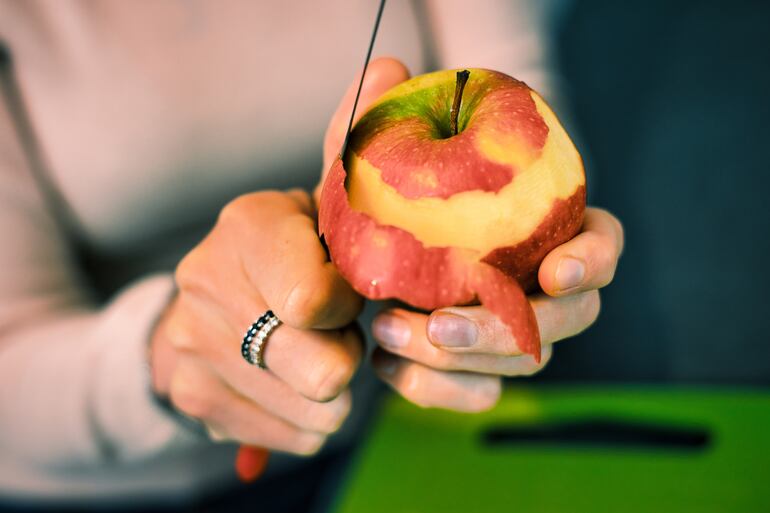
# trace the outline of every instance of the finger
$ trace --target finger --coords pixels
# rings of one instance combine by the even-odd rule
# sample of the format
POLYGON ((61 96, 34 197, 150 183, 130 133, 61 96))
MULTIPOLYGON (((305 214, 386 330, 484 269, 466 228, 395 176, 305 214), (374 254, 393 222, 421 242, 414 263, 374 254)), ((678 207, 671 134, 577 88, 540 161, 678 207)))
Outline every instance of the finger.
POLYGON ((501 381, 499 377, 472 373, 439 371, 415 362, 398 357, 377 349, 373 355, 373 366, 379 377, 407 400, 422 407, 434 407, 466 412, 478 412, 487 410, 493 407, 499 399, 501 391, 501 381))
MULTIPOLYGON (((363 305, 362 299, 341 276, 330 262, 317 234, 314 219, 305 214, 306 205, 300 205, 292 198, 280 193, 257 193, 242 197, 228 205, 220 216, 220 223, 227 225, 222 231, 229 234, 231 246, 240 248, 239 257, 245 278, 253 284, 266 303, 285 324, 299 328, 331 329, 347 325, 357 316, 363 305)), ((250 316, 258 315, 255 310, 250 316)))
MULTIPOLYGON (((371 104, 389 89, 409 78, 409 72, 401 62, 395 59, 383 57, 372 60, 368 66, 358 103, 354 122, 361 118, 371 104)), ((339 153, 347 131, 353 105, 360 80, 360 73, 350 85, 331 120, 326 132, 324 143, 323 178, 339 153)), ((316 188, 316 200, 320 190, 316 188)))
POLYGON ((356 329, 347 329, 340 331, 302 331, 287 327, 279 327, 267 343, 264 354, 264 358, 268 369, 294 389, 310 400, 323 402, 332 400, 345 390, 354 376, 363 354, 363 344, 356 329))
POLYGON ((322 432, 337 429, 346 416, 350 406, 344 398, 337 402, 332 401, 345 391, 359 364, 363 348, 358 328, 352 326, 345 329, 328 331, 298 330, 286 325, 280 325, 274 329, 265 343, 263 355, 268 371, 256 368, 245 361, 241 355, 241 335, 232 327, 237 324, 226 319, 227 314, 213 315, 210 306, 188 294, 178 300, 184 308, 164 329, 178 350, 195 354, 209 362, 231 387, 286 419, 303 426, 312 427, 308 422, 317 422, 320 426, 313 426, 322 432), (310 407, 308 402, 333 402, 325 409, 320 406, 310 407), (276 388, 276 381, 282 382, 282 387, 276 388), (317 414, 315 419, 304 418, 317 414), (293 394, 284 393, 288 388, 293 394))
MULTIPOLYGON (((372 60, 367 69, 356 109, 356 115, 354 122, 361 118, 371 104, 384 93, 396 85, 408 79, 410 75, 404 64, 393 58, 384 57, 372 60)), ((360 72, 349 86, 340 104, 334 114, 327 129, 324 141, 324 169, 328 168, 337 156, 347 133, 351 113, 360 81, 360 72)))
POLYGON ((350 413, 352 405, 352 396, 349 389, 344 390, 331 400, 326 402, 317 402, 304 397, 284 382, 271 373, 252 368, 244 368, 242 372, 229 377, 228 384, 232 383, 236 386, 239 393, 257 404, 270 413, 302 429, 327 434, 335 433, 340 429, 350 413))
MULTIPOLYGON (((352 402, 351 394, 347 386, 354 373, 357 363, 339 364, 346 369, 335 376, 314 378, 325 380, 331 390, 324 390, 317 386, 313 388, 312 378, 301 381, 300 385, 307 395, 319 394, 313 400, 307 397, 271 370, 265 371, 241 361, 227 370, 223 378, 231 388, 256 403, 269 412, 303 429, 329 434, 338 431, 350 413, 352 402)), ((225 355, 220 355, 216 361, 223 361, 225 355)), ((273 346, 271 354, 279 349, 273 346)))
POLYGON ((269 413, 262 408, 228 388, 208 367, 203 361, 193 357, 181 358, 170 387, 170 397, 174 405, 182 412, 203 421, 218 440, 229 439, 252 445, 303 455, 313 454, 319 450, 326 438, 324 434, 301 429, 269 413))
MULTIPOLYGON (((387 351, 438 370, 455 371, 466 371, 487 374, 511 376, 528 376, 542 370, 549 361, 551 354, 551 345, 542 345, 541 361, 537 362, 531 354, 522 355, 518 349, 514 356, 489 353, 459 352, 449 351, 435 345, 428 339, 426 327, 430 318, 426 315, 401 309, 395 309, 378 314, 373 323, 373 335, 383 348, 387 351)), ((510 333, 505 333, 506 338, 511 339, 510 333)))
POLYGON ((310 217, 316 217, 317 211, 316 213, 315 205, 308 193, 301 189, 296 188, 286 191, 286 194, 294 201, 301 212, 310 217))
MULTIPOLYGON (((427 336, 432 344, 445 350, 458 353, 469 353, 503 355, 518 355, 522 354, 510 329, 484 307, 453 307, 441 309, 432 313, 427 323, 427 336)), ((529 300, 535 313, 540 333, 542 344, 547 345, 578 334, 594 323, 600 311, 600 296, 596 289, 567 296, 555 298, 542 294, 530 296, 529 300)))
POLYGON ((618 260, 623 248, 624 238, 622 225, 614 216, 605 210, 594 208, 587 208, 581 234, 551 251, 542 262, 538 274, 540 285, 547 294, 557 296, 604 287, 612 281, 618 260))

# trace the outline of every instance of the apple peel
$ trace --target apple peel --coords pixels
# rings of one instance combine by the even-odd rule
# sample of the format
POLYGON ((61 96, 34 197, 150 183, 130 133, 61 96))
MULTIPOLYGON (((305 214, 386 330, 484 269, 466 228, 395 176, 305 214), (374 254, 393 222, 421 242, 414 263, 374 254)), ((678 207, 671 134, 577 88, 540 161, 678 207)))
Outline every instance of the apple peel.
POLYGON ((392 226, 382 225, 366 214, 353 210, 349 204, 345 185, 346 173, 341 159, 337 158, 329 172, 323 187, 323 206, 319 213, 319 234, 324 237, 332 260, 355 289, 364 296, 374 300, 400 297, 400 291, 407 287, 412 291, 408 302, 413 306, 423 309, 431 309, 452 304, 464 304, 473 301, 475 294, 471 287, 467 268, 470 257, 465 251, 456 248, 440 247, 425 248, 414 236, 402 229, 392 226))
POLYGON ((423 310, 480 303, 508 326, 519 350, 540 361, 540 339, 536 316, 525 294, 538 289, 537 270, 549 251, 577 235, 582 224, 585 205, 585 174, 579 153, 550 107, 523 82, 491 70, 475 69, 468 71, 446 70, 423 75, 399 84, 377 100, 352 130, 345 156, 335 159, 323 186, 319 208, 319 233, 325 241, 332 261, 345 279, 362 295, 374 300, 395 298, 423 310), (457 75, 453 98, 452 78, 457 75))
POLYGON ((515 278, 525 291, 535 290, 538 286, 537 275, 533 270, 538 268, 541 262, 552 248, 554 241, 567 241, 579 231, 582 225, 586 198, 585 186, 579 186, 573 194, 566 199, 557 199, 553 201, 548 213, 531 235, 525 240, 513 245, 496 248, 483 257, 481 261, 499 269, 508 276, 515 278))
POLYGON ((516 279, 489 265, 480 262, 475 269, 474 287, 481 304, 508 326, 518 348, 522 353, 531 354, 539 364, 541 358, 541 347, 539 330, 535 314, 523 289, 516 279))
POLYGON ((540 339, 536 318, 524 291, 515 278, 490 265, 474 259, 472 252, 450 247, 426 247, 409 233, 397 227, 381 225, 368 215, 351 209, 345 186, 346 173, 341 158, 336 159, 323 186, 324 207, 319 212, 319 234, 325 239, 331 258, 339 269, 347 270, 346 278, 357 292, 371 299, 401 298, 400 291, 409 286, 410 294, 408 303, 415 307, 427 310, 453 305, 471 304, 477 299, 509 327, 519 349, 540 361, 540 339))

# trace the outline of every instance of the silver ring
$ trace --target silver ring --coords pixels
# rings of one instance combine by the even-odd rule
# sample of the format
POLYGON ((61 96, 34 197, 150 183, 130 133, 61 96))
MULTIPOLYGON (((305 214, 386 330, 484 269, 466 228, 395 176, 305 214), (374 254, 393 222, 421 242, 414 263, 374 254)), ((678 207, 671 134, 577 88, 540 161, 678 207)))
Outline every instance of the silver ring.
POLYGON ((267 368, 265 364, 263 355, 267 340, 271 334, 281 323, 281 322, 271 310, 267 310, 264 314, 257 319, 248 329, 243 339, 241 350, 242 356, 248 363, 258 366, 263 369, 267 368))

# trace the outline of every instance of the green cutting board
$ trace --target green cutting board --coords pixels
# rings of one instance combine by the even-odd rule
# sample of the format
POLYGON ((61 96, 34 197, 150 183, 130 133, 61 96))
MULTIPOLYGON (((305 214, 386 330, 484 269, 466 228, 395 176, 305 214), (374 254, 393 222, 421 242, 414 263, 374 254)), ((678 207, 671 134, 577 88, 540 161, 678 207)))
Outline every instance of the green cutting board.
POLYGON ((754 390, 581 387, 549 387, 509 388, 494 411, 473 415, 421 409, 395 397, 388 400, 364 447, 357 456, 334 510, 339 513, 525 512, 770 512, 770 391, 754 390))

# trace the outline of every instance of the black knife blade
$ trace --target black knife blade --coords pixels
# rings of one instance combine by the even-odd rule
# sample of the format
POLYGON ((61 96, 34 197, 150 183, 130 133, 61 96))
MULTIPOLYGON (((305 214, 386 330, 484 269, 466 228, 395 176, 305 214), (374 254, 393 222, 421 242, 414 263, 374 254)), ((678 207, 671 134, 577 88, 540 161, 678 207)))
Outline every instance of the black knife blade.
POLYGON ((339 155, 341 159, 345 152, 351 132, 357 106, 368 66, 380 23, 386 0, 381 0, 377 13, 374 25, 365 60, 351 114, 345 137, 339 155))

